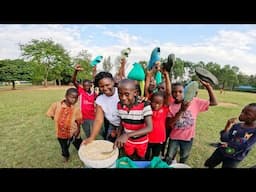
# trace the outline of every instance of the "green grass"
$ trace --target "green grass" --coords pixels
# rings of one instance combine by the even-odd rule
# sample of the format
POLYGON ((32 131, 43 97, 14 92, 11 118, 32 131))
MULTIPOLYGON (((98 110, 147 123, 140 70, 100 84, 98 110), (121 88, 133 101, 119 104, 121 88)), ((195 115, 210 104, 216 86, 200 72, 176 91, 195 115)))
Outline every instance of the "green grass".
MULTIPOLYGON (((45 114, 50 104, 63 98, 65 91, 68 87, 63 87, 56 89, 38 89, 4 90, 0 90, 0 155, 0 168, 80 168, 84 167, 78 156, 76 149, 72 145, 70 148, 70 161, 66 164, 62 162, 62 158, 59 144, 55 136, 54 122, 45 116, 45 114)), ((223 96, 216 91, 218 102, 227 103, 231 103, 235 106, 226 106, 222 104, 216 107, 212 107, 206 112, 200 114, 197 120, 196 136, 188 163, 191 167, 202 168, 205 160, 211 155, 215 148, 209 146, 209 143, 219 141, 219 131, 224 128, 226 121, 230 118, 239 115, 244 105, 255 101, 255 94, 251 93, 233 92, 226 92, 223 96)), ((256 149, 254 147, 239 167, 249 167, 255 164, 256 149)), ((200 98, 208 98, 206 90, 200 90, 199 95, 200 98)), ((84 136, 82 131, 82 138, 84 136)))

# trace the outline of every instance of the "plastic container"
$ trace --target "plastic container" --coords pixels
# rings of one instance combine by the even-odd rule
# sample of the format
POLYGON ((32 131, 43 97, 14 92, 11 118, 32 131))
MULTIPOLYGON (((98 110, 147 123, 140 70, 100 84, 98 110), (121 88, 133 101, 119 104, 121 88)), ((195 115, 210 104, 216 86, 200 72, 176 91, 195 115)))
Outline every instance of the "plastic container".
POLYGON ((149 161, 133 161, 138 168, 148 168, 149 167, 151 162, 149 161))
POLYGON ((116 166, 116 161, 119 155, 119 151, 118 148, 114 149, 113 152, 110 153, 106 155, 103 155, 102 152, 111 151, 113 147, 113 143, 109 141, 103 140, 96 140, 86 145, 81 145, 80 149, 79 147, 78 155, 80 159, 84 164, 86 168, 115 168, 116 166))
POLYGON ((180 163, 175 163, 173 164, 172 164, 168 167, 173 168, 192 168, 186 164, 180 163))

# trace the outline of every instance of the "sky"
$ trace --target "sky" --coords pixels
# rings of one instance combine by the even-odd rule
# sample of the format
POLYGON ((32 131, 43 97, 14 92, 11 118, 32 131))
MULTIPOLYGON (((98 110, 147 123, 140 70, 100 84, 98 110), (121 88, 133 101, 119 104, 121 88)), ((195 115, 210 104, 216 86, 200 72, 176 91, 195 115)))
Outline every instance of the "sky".
MULTIPOLYGON (((166 58, 170 53, 174 53, 176 57, 186 61, 191 61, 196 63, 200 61, 206 62, 215 62, 223 66, 225 65, 236 66, 244 73, 248 75, 256 75, 256 24, 0 24, 0 59, 14 59, 21 58, 21 52, 18 44, 25 44, 34 39, 52 39, 54 42, 59 43, 69 52, 71 56, 75 56, 82 50, 87 49, 94 59, 97 55, 101 55, 105 58, 109 56, 114 64, 116 59, 120 54, 121 50, 130 47, 131 51, 128 60, 128 69, 134 63, 142 60, 148 62, 152 51, 155 47, 160 47, 161 51, 161 57, 166 58)), ((103 66, 99 64, 99 69, 103 66)))

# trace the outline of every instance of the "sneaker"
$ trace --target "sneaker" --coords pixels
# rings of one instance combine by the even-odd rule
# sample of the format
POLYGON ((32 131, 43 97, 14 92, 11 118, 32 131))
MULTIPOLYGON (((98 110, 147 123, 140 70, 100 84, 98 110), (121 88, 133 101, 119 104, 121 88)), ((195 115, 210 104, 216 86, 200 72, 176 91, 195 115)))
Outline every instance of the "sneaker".
POLYGON ((197 94, 199 85, 197 81, 192 81, 186 85, 184 89, 184 101, 187 102, 191 101, 196 95, 197 94))
POLYGON ((195 70, 196 75, 203 81, 207 82, 214 85, 218 85, 218 80, 212 73, 205 69, 200 67, 196 67, 195 70))
POLYGON ((168 57, 167 61, 163 62, 163 68, 170 73, 171 70, 175 63, 175 55, 171 53, 171 54, 168 55, 168 57))
POLYGON ((103 58, 103 56, 97 56, 95 59, 90 62, 90 65, 94 67, 95 66, 101 62, 103 58))

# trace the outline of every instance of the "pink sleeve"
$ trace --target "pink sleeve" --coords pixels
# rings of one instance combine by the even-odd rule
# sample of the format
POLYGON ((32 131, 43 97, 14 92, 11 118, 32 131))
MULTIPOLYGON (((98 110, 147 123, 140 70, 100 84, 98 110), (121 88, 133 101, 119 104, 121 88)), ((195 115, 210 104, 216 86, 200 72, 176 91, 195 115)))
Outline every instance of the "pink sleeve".
POLYGON ((196 98, 195 99, 198 109, 198 112, 203 112, 208 110, 210 102, 207 100, 196 98))

